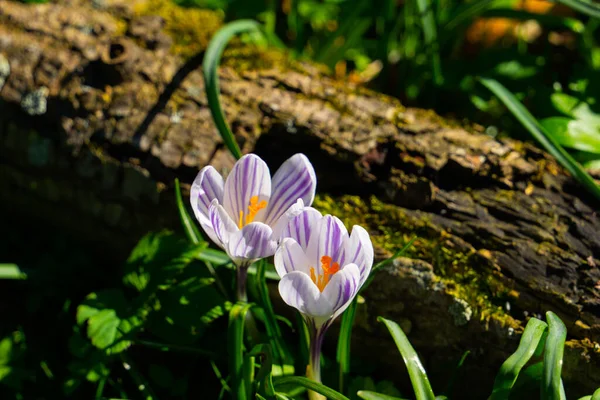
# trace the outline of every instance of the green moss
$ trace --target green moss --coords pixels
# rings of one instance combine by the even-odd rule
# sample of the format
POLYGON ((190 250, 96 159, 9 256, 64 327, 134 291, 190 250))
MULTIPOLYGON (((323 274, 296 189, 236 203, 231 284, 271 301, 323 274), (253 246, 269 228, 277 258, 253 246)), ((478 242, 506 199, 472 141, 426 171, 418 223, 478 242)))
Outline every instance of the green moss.
POLYGON ((495 274, 494 270, 485 264, 489 263, 484 251, 477 252, 446 232, 435 229, 432 223, 425 214, 413 213, 409 214, 396 206, 382 202, 374 197, 364 200, 357 196, 346 195, 334 198, 327 195, 318 195, 313 205, 323 213, 336 215, 349 227, 356 224, 361 225, 370 231, 374 246, 387 258, 401 248, 413 237, 417 237, 413 245, 405 252, 404 257, 421 259, 431 264, 437 276, 444 285, 448 294, 468 302, 476 317, 482 320, 496 319, 508 325, 514 325, 514 320, 504 312, 503 308, 494 303, 504 303, 509 295, 509 289, 503 285, 495 274))

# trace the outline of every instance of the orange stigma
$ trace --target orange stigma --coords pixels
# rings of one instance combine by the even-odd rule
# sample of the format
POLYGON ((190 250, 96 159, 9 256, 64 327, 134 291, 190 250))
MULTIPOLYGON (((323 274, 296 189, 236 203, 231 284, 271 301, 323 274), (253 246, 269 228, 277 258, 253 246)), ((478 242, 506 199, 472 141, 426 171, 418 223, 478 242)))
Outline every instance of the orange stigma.
POLYGON ((337 262, 332 263, 332 258, 326 255, 321 257, 321 267, 324 273, 316 277, 314 266, 310 268, 310 277, 317 286, 322 293, 330 280, 332 275, 339 271, 340 268, 337 262))
POLYGON ((242 210, 239 211, 239 218, 238 225, 239 229, 253 221, 256 215, 259 211, 267 206, 267 201, 263 200, 259 202, 258 200, 258 196, 254 196, 250 198, 250 202, 248 206, 248 212, 244 221, 244 211, 242 210))

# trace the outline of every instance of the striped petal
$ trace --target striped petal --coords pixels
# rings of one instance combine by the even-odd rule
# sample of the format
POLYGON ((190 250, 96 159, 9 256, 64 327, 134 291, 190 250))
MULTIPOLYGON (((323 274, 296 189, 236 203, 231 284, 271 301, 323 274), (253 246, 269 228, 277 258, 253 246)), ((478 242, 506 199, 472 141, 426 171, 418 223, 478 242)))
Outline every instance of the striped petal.
POLYGON ((228 254, 238 266, 240 262, 251 261, 271 256, 275 253, 277 242, 273 239, 272 230, 268 225, 259 222, 255 222, 249 224, 232 234, 229 241, 227 250, 228 254))
POLYGON ((277 221, 290 207, 296 203, 298 199, 302 199, 306 206, 310 206, 314 199, 316 187, 316 176, 313 166, 305 155, 299 153, 294 155, 283 163, 273 177, 272 182, 272 191, 265 222, 270 225, 274 225, 277 221))
POLYGON ((239 230, 236 226, 223 207, 218 202, 218 200, 213 200, 209 209, 210 227, 213 229, 216 240, 212 240, 225 249, 231 238, 239 230))
POLYGON ((311 317, 315 317, 326 320, 333 315, 334 310, 329 302, 325 300, 318 288, 312 281, 308 275, 300 271, 292 271, 282 277, 278 287, 281 296, 285 303, 295 308, 302 313, 311 317))
POLYGON ((290 219, 285 228, 281 234, 281 237, 285 238, 286 237, 293 238, 303 249, 307 249, 311 238, 318 230, 320 222, 323 218, 320 212, 311 207, 306 207, 298 214, 290 219))
POLYGON ((270 225, 273 227, 273 231, 274 237, 280 241, 284 238, 283 233, 292 219, 299 214, 305 209, 304 203, 302 199, 298 199, 296 203, 289 208, 275 223, 270 225))
POLYGON ((263 160, 254 154, 249 154, 242 157, 234 166, 231 172, 225 181, 223 201, 224 208, 240 228, 248 223, 264 221, 271 192, 271 181, 269 168, 263 160), (254 214, 249 208, 253 203, 258 204, 264 201, 268 203, 254 214))
POLYGON ((224 181, 221 175, 211 166, 207 166, 199 172, 192 184, 190 192, 190 200, 195 216, 200 223, 204 222, 207 223, 209 219, 208 214, 209 209, 212 202, 215 198, 222 204, 224 188, 224 181))
POLYGON ((344 256, 344 248, 348 239, 348 232, 341 220, 330 215, 326 215, 320 219, 319 223, 314 227, 315 231, 311 233, 306 250, 306 254, 309 260, 315 266, 318 275, 322 274, 321 265, 321 261, 323 256, 331 257, 332 262, 337 262, 341 265, 345 264, 340 262, 344 256))
POLYGON ((321 301, 325 301, 330 304, 333 311, 332 314, 332 320, 343 313, 357 294, 361 284, 361 278, 359 269, 356 264, 346 264, 341 270, 334 274, 322 293, 322 297, 321 301))
POLYGON ((365 282, 371 270, 373 264, 374 254, 373 246, 368 233, 362 226, 355 225, 352 230, 349 241, 347 243, 345 251, 345 256, 343 262, 356 264, 360 272, 361 280, 361 285, 365 282))
POLYGON ((300 245, 293 239, 289 238, 285 238, 282 243, 278 247, 274 257, 274 262, 276 270, 281 278, 292 271, 301 271, 308 275, 310 272, 310 267, 308 259, 300 245))

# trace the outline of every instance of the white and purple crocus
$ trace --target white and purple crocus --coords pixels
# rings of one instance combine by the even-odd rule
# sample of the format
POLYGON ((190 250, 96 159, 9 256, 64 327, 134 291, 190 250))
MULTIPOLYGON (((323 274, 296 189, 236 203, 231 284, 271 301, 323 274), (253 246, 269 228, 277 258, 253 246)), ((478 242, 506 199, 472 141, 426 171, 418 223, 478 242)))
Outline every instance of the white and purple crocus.
POLYGON ((341 314, 350 304, 369 275, 373 263, 374 251, 368 232, 363 228, 355 224, 350 235, 343 223, 336 217, 330 215, 322 216, 315 208, 307 207, 292 218, 282 233, 283 239, 275 254, 274 261, 276 269, 281 278, 279 285, 279 292, 285 302, 300 311, 309 329, 311 336, 311 357, 309 367, 307 371, 309 378, 320 382, 320 354, 324 334, 335 318, 341 314))
POLYGON ((287 218, 313 203, 316 187, 316 178, 314 170, 307 157, 302 154, 296 154, 284 162, 272 178, 268 166, 261 158, 253 154, 247 154, 237 161, 226 180, 211 166, 204 167, 198 174, 191 187, 191 204, 196 217, 203 229, 210 239, 223 249, 238 267, 238 299, 245 300, 245 280, 248 266, 254 261, 274 254, 283 229, 287 223, 287 218))

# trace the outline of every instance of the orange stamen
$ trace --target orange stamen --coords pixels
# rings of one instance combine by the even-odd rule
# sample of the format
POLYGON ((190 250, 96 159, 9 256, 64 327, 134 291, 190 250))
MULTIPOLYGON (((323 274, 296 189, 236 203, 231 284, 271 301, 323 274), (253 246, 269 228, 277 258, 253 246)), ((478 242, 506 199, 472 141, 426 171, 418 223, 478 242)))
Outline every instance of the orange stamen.
POLYGON ((336 262, 332 263, 332 258, 329 256, 322 256, 320 261, 322 265, 323 274, 316 276, 314 267, 310 267, 310 276, 311 280, 315 283, 322 293, 325 288, 330 280, 332 275, 333 275, 340 270, 339 263, 336 262))
POLYGON ((244 211, 242 210, 239 211, 239 218, 238 225, 239 229, 253 221, 259 211, 267 206, 267 201, 263 200, 259 202, 258 200, 258 196, 254 196, 250 198, 250 202, 248 206, 248 213, 244 219, 244 211))

